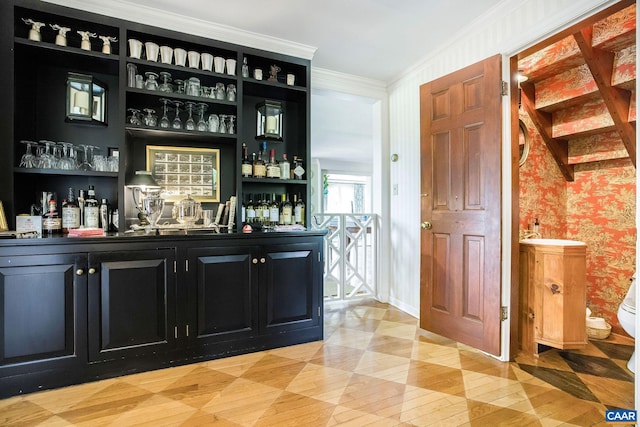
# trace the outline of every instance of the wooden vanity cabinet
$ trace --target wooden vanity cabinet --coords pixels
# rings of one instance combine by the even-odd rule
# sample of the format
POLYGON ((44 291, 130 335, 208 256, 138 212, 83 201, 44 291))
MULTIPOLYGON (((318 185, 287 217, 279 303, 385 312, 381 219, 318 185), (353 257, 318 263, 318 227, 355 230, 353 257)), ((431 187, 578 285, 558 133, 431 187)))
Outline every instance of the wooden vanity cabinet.
POLYGON ((538 345, 541 344, 560 349, 573 349, 582 348, 587 344, 586 327, 586 246, 583 242, 567 241, 557 241, 553 244, 528 244, 525 239, 520 245, 520 316, 519 325, 522 351, 538 355, 538 345))

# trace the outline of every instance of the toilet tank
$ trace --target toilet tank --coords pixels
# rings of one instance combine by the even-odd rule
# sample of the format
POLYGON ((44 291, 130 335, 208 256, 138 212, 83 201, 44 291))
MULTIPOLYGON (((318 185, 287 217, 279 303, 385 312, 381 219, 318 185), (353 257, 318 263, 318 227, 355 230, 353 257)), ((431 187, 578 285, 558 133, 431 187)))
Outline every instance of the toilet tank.
POLYGON ((634 274, 631 280, 631 284, 625 298, 622 303, 622 304, 628 308, 633 310, 633 312, 635 312, 636 306, 636 274, 634 274))

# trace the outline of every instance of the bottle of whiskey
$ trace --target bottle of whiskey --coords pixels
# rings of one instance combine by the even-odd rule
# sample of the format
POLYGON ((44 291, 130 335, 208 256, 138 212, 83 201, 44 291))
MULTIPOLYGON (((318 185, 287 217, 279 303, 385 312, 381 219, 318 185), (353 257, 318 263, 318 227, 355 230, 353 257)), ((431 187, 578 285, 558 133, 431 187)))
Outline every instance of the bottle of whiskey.
POLYGON ((281 162, 280 163, 280 178, 283 179, 290 179, 290 164, 287 159, 287 155, 283 153, 283 158, 281 162))
POLYGON ((69 229, 75 229, 80 227, 80 209, 75 199, 74 190, 70 186, 67 199, 63 200, 62 209, 62 232, 67 234, 69 229))
POLYGON ((281 223, 284 225, 288 225, 292 224, 293 211, 293 207, 291 202, 290 202, 288 193, 282 195, 281 223))
POLYGON ((43 236, 51 236, 59 234, 62 232, 62 223, 57 211, 57 203, 55 199, 50 199, 48 202, 48 207, 43 216, 42 226, 42 230, 43 236))
POLYGON ((303 167, 303 162, 301 158, 295 158, 297 159, 296 164, 294 170, 293 168, 294 179, 300 180, 304 179, 304 176, 305 170, 303 167))
POLYGON ((272 148, 270 151, 269 160, 266 167, 266 174, 267 178, 280 178, 281 172, 280 167, 276 160, 275 149, 272 148))
POLYGON ((242 146, 243 152, 243 156, 241 166, 241 171, 242 177, 251 177, 253 173, 253 165, 248 155, 248 149, 245 143, 243 143, 242 146))
POLYGON ((294 218, 295 224, 303 225, 304 227, 305 223, 305 204, 302 199, 301 194, 296 198, 294 195, 295 206, 294 204, 294 218))
POLYGON ((265 178, 266 176, 266 165, 263 159, 263 153, 261 149, 258 153, 258 157, 254 160, 253 165, 253 177, 256 178, 265 178))
POLYGON ((95 196, 95 190, 93 185, 90 185, 88 191, 87 199, 85 201, 84 212, 85 228, 99 228, 100 224, 100 218, 99 205, 98 201, 95 196))

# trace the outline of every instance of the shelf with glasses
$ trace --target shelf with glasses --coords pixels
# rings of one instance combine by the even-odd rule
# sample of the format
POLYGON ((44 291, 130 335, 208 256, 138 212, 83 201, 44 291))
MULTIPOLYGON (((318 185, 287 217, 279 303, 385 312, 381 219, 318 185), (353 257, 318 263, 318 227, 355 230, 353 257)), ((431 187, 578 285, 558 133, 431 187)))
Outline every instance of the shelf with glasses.
POLYGON ((163 63, 159 61, 148 61, 150 60, 127 57, 127 63, 139 65, 145 68, 150 68, 160 71, 178 72, 179 75, 191 75, 204 77, 208 79, 214 78, 223 79, 229 83, 235 83, 238 79, 238 75, 231 75, 224 73, 219 73, 198 68, 194 68, 186 66, 180 66, 172 64, 163 63))
POLYGON ((210 97, 194 96, 176 92, 166 92, 158 90, 154 90, 140 89, 128 87, 126 91, 131 94, 161 98, 167 98, 172 100, 189 101, 199 103, 204 103, 212 105, 219 105, 224 106, 237 107, 237 102, 211 98, 210 97))
POLYGON ((14 173, 28 174, 47 175, 74 176, 104 177, 118 178, 118 172, 89 171, 75 170, 53 169, 28 168, 14 167, 14 173))
POLYGON ((211 138, 217 138, 226 139, 230 142, 234 142, 237 138, 237 134, 235 134, 192 130, 152 127, 141 125, 126 124, 125 129, 130 135, 135 136, 157 137, 161 136, 164 138, 174 138, 182 140, 196 141, 201 140, 208 140, 211 138))

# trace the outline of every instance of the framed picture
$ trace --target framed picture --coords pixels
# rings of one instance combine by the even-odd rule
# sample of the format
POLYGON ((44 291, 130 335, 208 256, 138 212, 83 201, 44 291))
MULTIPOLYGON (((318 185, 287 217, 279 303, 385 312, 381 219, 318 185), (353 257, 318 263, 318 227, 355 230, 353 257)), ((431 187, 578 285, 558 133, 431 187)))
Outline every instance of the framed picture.
POLYGON ((2 201, 0 201, 0 231, 7 231, 8 229, 8 224, 6 218, 5 212, 3 206, 2 201))
POLYGON ((201 202, 220 202, 220 149, 161 146, 146 146, 146 166, 156 181, 163 189, 163 198, 168 201, 177 201, 189 195, 201 202))

